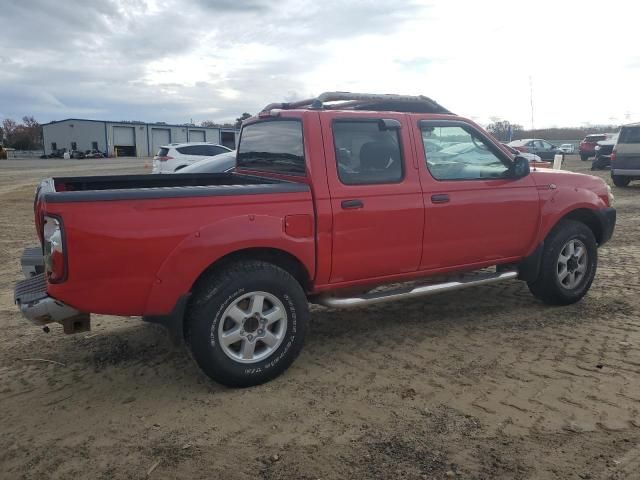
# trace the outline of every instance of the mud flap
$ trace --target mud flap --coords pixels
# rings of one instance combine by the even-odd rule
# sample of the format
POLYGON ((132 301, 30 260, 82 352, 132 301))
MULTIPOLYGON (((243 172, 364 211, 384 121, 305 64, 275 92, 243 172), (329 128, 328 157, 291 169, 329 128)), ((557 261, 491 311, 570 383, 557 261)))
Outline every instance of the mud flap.
POLYGON ((167 330, 172 342, 176 346, 181 346, 184 342, 184 317, 191 294, 187 293, 179 298, 173 310, 168 315, 157 315, 143 316, 143 320, 147 322, 163 325, 167 330))
POLYGON ((525 281, 533 281, 537 279, 539 275, 541 266, 542 257, 544 249, 544 242, 541 242, 532 253, 532 254, 524 258, 518 265, 518 279, 525 281))

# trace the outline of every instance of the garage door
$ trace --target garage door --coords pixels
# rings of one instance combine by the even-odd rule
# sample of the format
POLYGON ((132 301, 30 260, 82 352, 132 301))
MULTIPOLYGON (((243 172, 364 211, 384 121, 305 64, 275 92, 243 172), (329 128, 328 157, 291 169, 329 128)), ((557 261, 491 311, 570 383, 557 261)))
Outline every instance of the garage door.
POLYGON ((113 126, 113 146, 135 146, 135 132, 134 127, 127 127, 113 126))
POLYGON ((192 142, 204 142, 205 140, 205 131, 195 130, 190 130, 189 133, 189 141, 192 142))
POLYGON ((154 156, 158 151, 161 146, 167 145, 171 142, 170 133, 170 129, 165 129, 151 128, 152 151, 149 153, 154 156))

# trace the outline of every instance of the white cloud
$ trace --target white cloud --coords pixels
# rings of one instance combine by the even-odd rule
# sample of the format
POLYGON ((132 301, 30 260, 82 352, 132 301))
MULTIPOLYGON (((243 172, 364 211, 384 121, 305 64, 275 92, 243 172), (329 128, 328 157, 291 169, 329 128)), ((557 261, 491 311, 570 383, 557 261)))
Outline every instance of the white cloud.
POLYGON ((392 4, 386 1, 320 2, 304 0, 282 2, 215 0, 143 0, 81 1, 25 0, 6 6, 0 38, 0 100, 2 115, 17 117, 31 113, 42 121, 77 115, 123 119, 180 122, 195 119, 232 120, 244 111, 254 112, 270 101, 291 100, 331 90, 418 94, 428 95, 456 113, 487 123, 492 116, 531 125, 530 85, 532 81, 535 127, 591 123, 623 123, 640 119, 640 95, 635 94, 640 80, 640 57, 637 51, 637 21, 640 6, 624 0, 606 2, 540 0, 536 2, 449 0, 392 4))

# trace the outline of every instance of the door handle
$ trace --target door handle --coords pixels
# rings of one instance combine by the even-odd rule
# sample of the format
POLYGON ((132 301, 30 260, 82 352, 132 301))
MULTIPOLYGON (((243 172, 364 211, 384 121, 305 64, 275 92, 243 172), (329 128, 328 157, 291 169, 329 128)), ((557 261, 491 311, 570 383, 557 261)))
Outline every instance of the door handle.
POLYGON ((341 205, 342 209, 359 209, 364 207, 364 205, 362 201, 358 199, 352 199, 350 200, 342 200, 341 205))
POLYGON ((446 203, 450 201, 449 195, 447 194, 435 194, 431 196, 431 199, 432 203, 446 203))

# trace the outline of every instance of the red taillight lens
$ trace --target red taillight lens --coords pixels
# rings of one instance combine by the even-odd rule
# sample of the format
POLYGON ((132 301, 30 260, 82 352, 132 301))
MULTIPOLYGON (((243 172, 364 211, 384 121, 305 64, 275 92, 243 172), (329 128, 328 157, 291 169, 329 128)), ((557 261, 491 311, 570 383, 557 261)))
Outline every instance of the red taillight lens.
POLYGON ((66 276, 66 253, 65 249, 63 228, 61 219, 45 214, 43 224, 43 243, 45 270, 48 280, 52 283, 59 283, 65 280, 66 276))
POLYGON ((616 160, 616 149, 614 148, 611 154, 610 159, 611 163, 614 163, 616 160))
POLYGON ((167 162, 165 161, 171 160, 174 158, 170 156, 161 156, 157 158, 159 159, 158 160, 162 162, 167 162))

